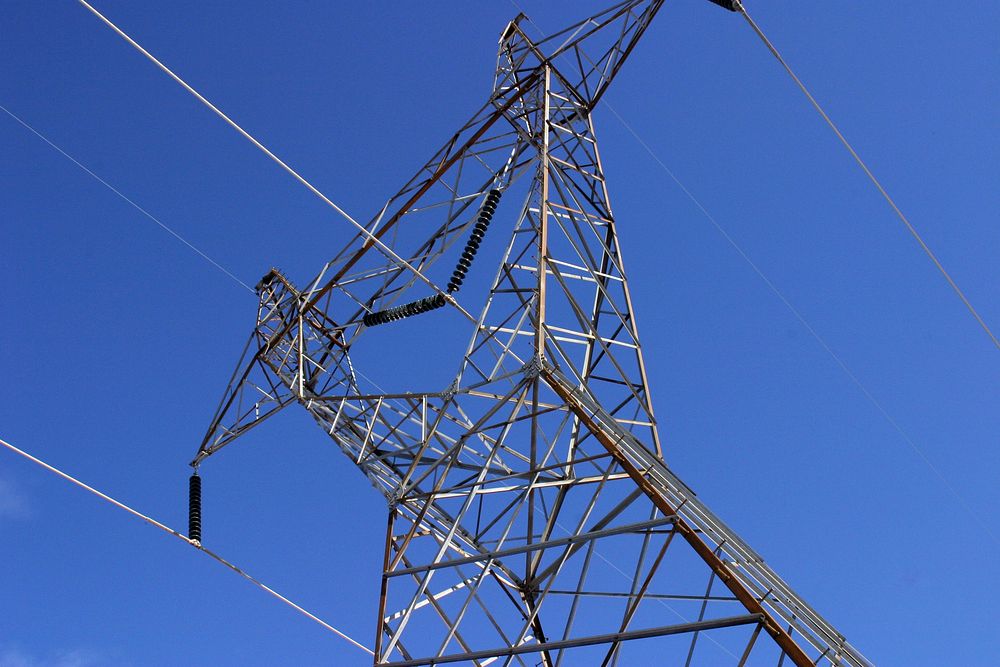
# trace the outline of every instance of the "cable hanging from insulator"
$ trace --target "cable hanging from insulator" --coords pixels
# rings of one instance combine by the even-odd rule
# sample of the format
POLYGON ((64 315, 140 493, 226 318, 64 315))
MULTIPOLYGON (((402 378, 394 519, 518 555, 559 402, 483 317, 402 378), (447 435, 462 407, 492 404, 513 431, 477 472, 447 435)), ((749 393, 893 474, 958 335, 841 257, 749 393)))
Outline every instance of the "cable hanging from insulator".
POLYGON ((189 478, 189 509, 188 538, 194 542, 201 543, 201 479, 196 470, 189 478))
MULTIPOLYGON (((447 287, 447 293, 452 294, 460 289, 494 214, 502 193, 499 189, 490 189, 481 208, 476 222, 457 263, 447 287)), ((370 327, 384 324, 423 313, 443 307, 447 301, 445 295, 441 293, 384 310, 367 313, 362 320, 365 326, 370 327)))

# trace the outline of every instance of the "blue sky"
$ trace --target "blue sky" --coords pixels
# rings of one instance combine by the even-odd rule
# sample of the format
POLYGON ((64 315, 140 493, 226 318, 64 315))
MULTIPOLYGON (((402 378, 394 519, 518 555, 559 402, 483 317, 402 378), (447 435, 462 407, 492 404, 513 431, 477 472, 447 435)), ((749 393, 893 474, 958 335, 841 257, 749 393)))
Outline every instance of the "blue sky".
MULTIPOLYGON (((679 474, 869 658, 886 665, 994 664, 1000 578, 996 566, 1000 413, 997 351, 851 160, 741 19, 701 0, 668 2, 607 98, 813 327, 899 427, 888 420, 606 108, 596 118, 668 461, 679 474)), ((0 331, 0 436, 163 521, 184 528, 187 468, 256 312, 253 296, 8 117, 0 113, 0 261, 7 268, 0 331)), ((366 220, 488 95, 498 34, 516 11, 510 3, 137 3, 101 0, 95 5, 350 212, 366 220)), ((8 3, 0 33, 0 103, 251 285, 273 264, 302 284, 341 246, 351 232, 332 212, 74 2, 8 3)), ((182 544, 10 455, 0 452, 0 660, 3 666, 365 664, 365 656, 182 544)), ((982 0, 952 5, 921 0, 909 3, 748 3, 749 8, 852 140, 989 323, 1000 329, 998 114, 1000 8, 982 0)), ((290 409, 205 465, 205 543, 348 633, 370 643, 374 629, 385 503, 300 410, 290 409)), ((543 29, 556 29, 605 3, 521 2, 543 29)), ((409 373, 434 373, 434 359, 413 358, 409 373)))

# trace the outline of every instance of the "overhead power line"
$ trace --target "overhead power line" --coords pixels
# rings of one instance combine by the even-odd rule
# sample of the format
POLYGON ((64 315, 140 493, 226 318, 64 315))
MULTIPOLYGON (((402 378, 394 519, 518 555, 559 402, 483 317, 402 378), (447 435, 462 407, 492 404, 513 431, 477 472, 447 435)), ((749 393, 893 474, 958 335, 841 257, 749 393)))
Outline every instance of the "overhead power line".
MULTIPOLYGON (((645 140, 605 98, 602 103, 662 169, 674 183, 696 207, 802 326, 823 349, 864 396, 952 495, 969 517, 984 530, 995 543, 1000 544, 1000 538, 996 535, 955 486, 933 462, 920 446, 916 443, 867 387, 810 323, 801 312, 763 271, 744 249, 668 166, 645 140)), ((540 33, 544 34, 539 25, 529 17, 528 20, 540 33)), ((523 10, 516 0, 510 0, 511 4, 523 14, 523 10)))
POLYGON ((980 525, 993 541, 1000 545, 1000 540, 955 486, 933 462, 920 446, 916 443, 839 355, 809 322, 798 308, 794 305, 733 237, 685 185, 628 122, 604 99, 603 103, 677 186, 761 280, 837 365, 870 403, 937 477, 974 522, 980 525))
POLYGON ((81 4, 138 51, 179 84, 192 95, 243 136, 272 160, 348 221, 361 228, 360 224, 295 170, 281 159, 211 102, 138 43, 85 0, 78 0, 81 4))
POLYGON ((740 2, 736 2, 737 7, 748 23, 799 88, 857 163, 893 210, 952 289, 990 338, 996 348, 1000 350, 1000 341, 925 241, 889 194, 885 188, 831 118, 758 25, 747 12, 740 2))
POLYGON ((164 72, 261 151, 353 226, 375 247, 398 265, 405 268, 447 299, 467 317, 473 318, 421 272, 396 253, 367 228, 357 221, 310 182, 195 89, 85 0, 77 0, 81 4, 123 39, 164 72))
POLYGON ((346 641, 370 655, 375 655, 371 650, 349 636, 292 601, 222 557, 181 533, 75 478, 59 469, 1 439, 0 445, 56 475, 153 526, 179 539, 210 557, 277 599, 314 621, 346 641))
POLYGON ((113 186, 32 126, 1 104, 0 109, 21 125, 103 185, 112 192, 177 239, 238 284, 254 294, 253 288, 239 278, 233 273, 151 213, 113 186))

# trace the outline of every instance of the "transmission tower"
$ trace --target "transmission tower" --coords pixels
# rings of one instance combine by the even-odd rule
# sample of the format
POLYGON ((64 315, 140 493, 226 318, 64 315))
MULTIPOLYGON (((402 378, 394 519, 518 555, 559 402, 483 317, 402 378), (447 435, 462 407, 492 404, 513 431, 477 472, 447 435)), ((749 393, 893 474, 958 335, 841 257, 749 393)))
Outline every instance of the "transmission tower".
POLYGON ((257 324, 192 465, 198 465, 289 404, 299 403, 389 502, 373 664, 396 667, 438 664, 571 665, 870 664, 701 501, 664 462, 617 232, 591 114, 661 6, 663 0, 628 0, 543 39, 531 39, 519 14, 501 34, 493 91, 488 100, 303 289, 272 268, 259 283, 257 324), (449 314, 467 322, 469 345, 452 359, 457 372, 449 385, 388 394, 352 366, 351 352, 363 337, 401 341, 415 322, 449 314), (481 247, 503 255, 492 280, 476 291, 472 262, 481 247), (489 242, 510 237, 503 249, 489 242))

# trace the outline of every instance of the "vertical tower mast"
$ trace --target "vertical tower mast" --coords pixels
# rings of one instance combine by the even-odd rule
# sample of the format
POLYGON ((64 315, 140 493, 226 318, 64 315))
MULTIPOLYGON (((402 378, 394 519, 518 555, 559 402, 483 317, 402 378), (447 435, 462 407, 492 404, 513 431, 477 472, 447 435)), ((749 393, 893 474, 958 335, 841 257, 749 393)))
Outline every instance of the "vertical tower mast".
POLYGON ((389 501, 389 510, 374 663, 396 667, 450 663, 535 665, 618 664, 732 664, 863 665, 870 664, 778 577, 751 548, 704 506, 663 461, 632 304, 591 112, 660 8, 663 0, 628 0, 543 40, 531 41, 515 18, 501 36, 494 90, 488 101, 310 284, 300 291, 275 270, 261 280, 258 324, 193 464, 197 465, 268 416, 292 402, 301 404, 389 501), (407 319, 451 308, 467 321, 472 333, 464 355, 456 353, 457 376, 448 387, 392 395, 358 377, 349 356, 363 336, 406 337, 407 319), (507 220, 511 236, 484 302, 463 285, 486 234, 497 235, 507 220))

